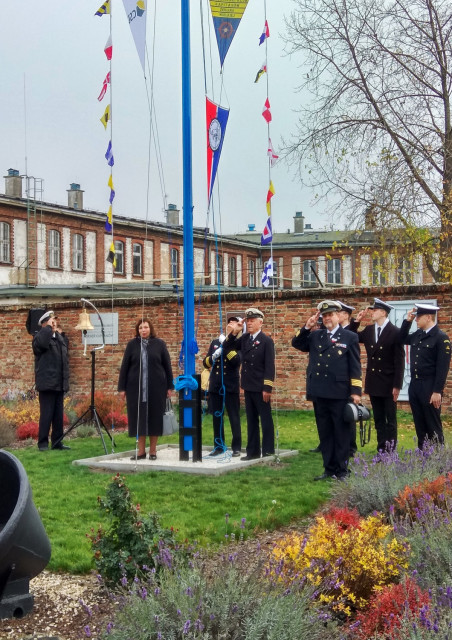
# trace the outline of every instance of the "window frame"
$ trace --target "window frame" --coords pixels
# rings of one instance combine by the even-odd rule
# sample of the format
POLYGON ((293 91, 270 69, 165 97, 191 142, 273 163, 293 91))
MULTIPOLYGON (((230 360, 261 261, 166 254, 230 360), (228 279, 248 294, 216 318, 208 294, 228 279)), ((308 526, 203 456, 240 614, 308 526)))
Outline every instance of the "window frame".
POLYGON ((170 278, 177 281, 180 276, 180 253, 178 247, 170 247, 170 278))
POLYGON ((116 239, 114 242, 115 252, 116 267, 114 269, 114 275, 125 275, 125 241, 116 239), (118 246, 121 245, 121 248, 118 246))
POLYGON ((73 233, 71 239, 72 261, 72 270, 78 272, 85 271, 85 238, 83 234, 77 233, 73 233), (82 239, 81 240, 81 248, 75 246, 78 238, 82 239), (77 257, 81 259, 81 266, 76 266, 76 259, 77 257))
POLYGON ((11 224, 5 221, 0 221, 0 263, 11 264, 11 224), (3 254, 6 249, 6 255, 3 254))
POLYGON ((249 259, 248 262, 248 287, 251 288, 256 288, 256 263, 254 259, 249 259))
POLYGON ((310 258, 308 259, 304 259, 302 263, 302 270, 301 287, 306 288, 312 288, 317 286, 317 280, 311 268, 311 264, 315 269, 317 266, 317 260, 310 258), (305 272, 307 272, 308 277, 305 279, 305 272), (308 265, 306 269, 305 270, 305 265, 308 265))
POLYGON ((237 286, 237 260, 236 256, 230 256, 229 259, 229 286, 237 286))
POLYGON ((327 284, 341 284, 341 258, 330 258, 327 260, 326 271, 326 278, 327 284))
POLYGON ((143 277, 143 244, 139 242, 135 241, 136 242, 132 242, 132 275, 135 277, 143 277), (135 268, 137 259, 139 259, 139 273, 135 268), (138 246, 139 248, 139 254, 135 251, 138 246))
POLYGON ((61 232, 56 229, 48 229, 48 267, 52 269, 62 269, 61 252, 61 232), (53 241, 57 238, 57 242, 53 241))

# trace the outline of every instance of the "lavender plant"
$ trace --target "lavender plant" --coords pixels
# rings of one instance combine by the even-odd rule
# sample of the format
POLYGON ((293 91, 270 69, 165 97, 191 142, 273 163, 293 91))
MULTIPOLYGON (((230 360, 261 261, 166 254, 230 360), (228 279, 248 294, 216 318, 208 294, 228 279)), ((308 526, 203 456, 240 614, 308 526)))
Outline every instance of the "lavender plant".
POLYGON ((397 494, 407 486, 415 484, 424 479, 433 479, 442 474, 452 470, 452 450, 447 446, 442 446, 427 442, 422 450, 416 449, 394 450, 378 453, 371 461, 364 454, 357 454, 351 463, 350 469, 351 473, 347 481, 342 483, 335 483, 332 488, 332 503, 338 506, 346 506, 357 509, 361 516, 365 516, 375 511, 387 513, 397 494))

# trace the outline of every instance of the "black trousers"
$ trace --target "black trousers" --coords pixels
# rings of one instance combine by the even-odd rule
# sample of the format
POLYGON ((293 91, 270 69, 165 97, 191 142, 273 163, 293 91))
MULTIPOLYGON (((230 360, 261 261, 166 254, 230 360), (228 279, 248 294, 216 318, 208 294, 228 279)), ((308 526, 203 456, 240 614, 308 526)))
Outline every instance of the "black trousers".
MULTIPOLYGON (((350 423, 349 428, 350 426, 350 448, 349 457, 352 459, 357 451, 357 445, 356 440, 357 432, 356 423, 350 423)), ((317 430, 318 430, 320 445, 320 451, 322 448, 322 443, 321 441, 317 418, 316 402, 317 401, 313 400, 313 406, 316 422, 317 430)))
POLYGON ((247 435, 248 437, 246 451, 248 457, 260 457, 261 451, 259 424, 259 417, 261 421, 262 435, 262 455, 270 454, 274 454, 274 426, 271 408, 271 402, 264 402, 262 392, 245 391, 245 405, 247 421, 247 435))
POLYGON ((440 444, 444 444, 444 438, 441 417, 441 408, 437 409, 430 402, 430 398, 433 392, 433 379, 429 380, 420 380, 412 379, 409 386, 409 399, 418 440, 418 448, 421 449, 426 438, 433 440, 437 440, 440 444))
POLYGON ((377 449, 380 451, 385 451, 389 445, 395 449, 397 442, 397 405, 394 401, 392 395, 383 397, 375 396, 370 396, 377 438, 377 449))
POLYGON ((239 392, 235 393, 230 393, 226 392, 224 397, 218 393, 210 392, 209 394, 210 406, 213 416, 214 442, 214 447, 223 448, 225 444, 224 423, 225 413, 223 409, 223 397, 224 399, 224 408, 227 412, 231 428, 232 436, 232 440, 231 447, 232 451, 240 451, 242 446, 241 435, 240 408, 240 401, 239 392))
POLYGON ((321 445, 321 450, 325 473, 329 475, 335 475, 342 478, 347 473, 350 451, 351 434, 350 423, 344 422, 344 410, 347 403, 347 399, 336 399, 316 398, 316 417, 321 445))
POLYGON ((64 396, 64 391, 39 391, 40 416, 39 421, 39 426, 38 447, 44 447, 48 445, 48 441, 50 429, 52 426, 51 441, 53 445, 63 434, 63 418, 64 406, 63 402, 64 396))

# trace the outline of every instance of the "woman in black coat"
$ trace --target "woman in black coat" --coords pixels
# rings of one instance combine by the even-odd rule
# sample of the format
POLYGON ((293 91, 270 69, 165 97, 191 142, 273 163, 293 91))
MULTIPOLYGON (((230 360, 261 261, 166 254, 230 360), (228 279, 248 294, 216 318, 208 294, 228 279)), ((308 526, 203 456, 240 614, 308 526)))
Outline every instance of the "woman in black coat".
POLYGON ((124 354, 119 376, 118 389, 121 396, 126 399, 127 405, 129 436, 136 437, 138 431, 138 459, 144 459, 146 455, 146 435, 150 438, 149 460, 155 460, 158 437, 162 435, 163 423, 163 417, 166 407, 166 398, 170 396, 173 385, 173 376, 169 354, 165 343, 156 336, 152 323, 144 317, 136 323, 136 337, 128 343, 124 354))

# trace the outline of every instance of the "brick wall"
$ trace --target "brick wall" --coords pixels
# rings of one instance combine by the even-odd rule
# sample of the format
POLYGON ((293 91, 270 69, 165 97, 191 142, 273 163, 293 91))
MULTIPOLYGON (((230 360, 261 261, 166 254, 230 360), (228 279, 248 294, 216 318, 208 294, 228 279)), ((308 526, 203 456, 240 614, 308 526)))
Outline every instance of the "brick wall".
MULTIPOLYGON (((442 329, 452 336, 452 286, 426 285, 421 287, 396 287, 389 289, 343 289, 328 293, 320 290, 276 291, 274 303, 271 292, 259 291, 254 297, 246 293, 229 294, 222 302, 223 315, 230 312, 239 313, 251 305, 260 307, 266 314, 264 330, 274 337, 276 348, 277 376, 273 404, 286 409, 304 408, 312 406, 305 399, 305 373, 308 356, 291 348, 291 340, 295 332, 315 309, 316 304, 325 297, 344 300, 359 309, 373 302, 375 296, 390 300, 411 300, 436 299, 440 307, 439 322, 442 329)), ((0 337, 0 395, 8 391, 25 391, 34 383, 31 338, 24 329, 29 307, 12 306, 0 309, 1 324, 0 337)), ((133 337, 135 322, 141 315, 142 299, 114 300, 113 310, 111 301, 93 301, 101 312, 108 313, 112 311, 119 313, 119 345, 106 345, 105 351, 98 351, 96 357, 96 389, 115 390, 122 356, 127 341, 133 337)), ((71 392, 76 393, 90 393, 90 357, 84 358, 80 332, 74 329, 81 311, 80 303, 64 302, 46 303, 57 311, 70 341, 71 392)), ((158 336, 164 339, 169 349, 175 375, 179 375, 178 360, 183 327, 183 303, 171 298, 145 299, 145 312, 154 324, 158 336)), ((209 295, 204 297, 200 306, 195 306, 197 316, 199 356, 197 371, 201 371, 201 362, 212 339, 219 334, 219 317, 217 296, 209 295)), ((445 410, 452 411, 452 376, 449 374, 444 401, 445 410)), ((363 353, 363 366, 367 359, 363 353)))

